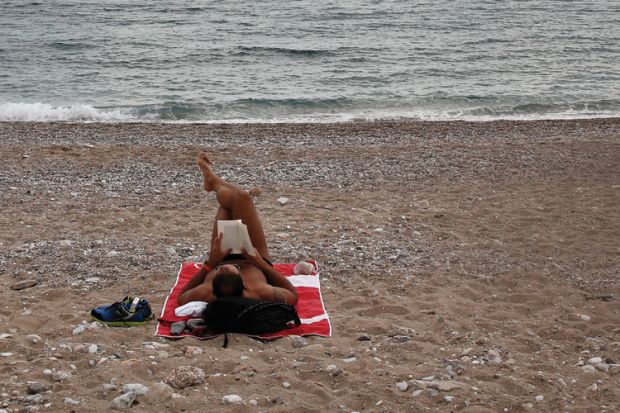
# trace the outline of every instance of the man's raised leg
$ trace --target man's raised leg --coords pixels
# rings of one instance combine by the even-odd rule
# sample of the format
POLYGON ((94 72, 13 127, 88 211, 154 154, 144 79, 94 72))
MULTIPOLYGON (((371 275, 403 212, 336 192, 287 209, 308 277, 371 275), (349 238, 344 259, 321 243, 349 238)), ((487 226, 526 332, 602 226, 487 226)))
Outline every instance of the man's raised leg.
POLYGON ((260 255, 271 260, 265 237, 261 222, 251 197, 249 193, 225 181, 215 174, 211 168, 211 163, 206 153, 202 151, 197 158, 198 164, 203 174, 204 182, 204 189, 208 192, 214 191, 220 207, 216 216, 216 222, 214 226, 213 237, 218 236, 216 227, 217 219, 239 219, 247 226, 249 235, 253 245, 258 251, 260 255), (227 218, 217 218, 221 214, 227 216, 227 218), (222 209, 226 211, 219 211, 222 209))

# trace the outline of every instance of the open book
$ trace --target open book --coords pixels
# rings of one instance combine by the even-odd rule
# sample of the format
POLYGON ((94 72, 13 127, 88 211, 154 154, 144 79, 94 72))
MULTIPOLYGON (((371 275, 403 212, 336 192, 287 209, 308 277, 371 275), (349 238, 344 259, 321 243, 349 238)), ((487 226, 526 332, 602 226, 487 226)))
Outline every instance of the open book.
POLYGON ((232 249, 231 254, 242 254, 241 248, 245 248, 248 253, 253 254, 254 250, 246 225, 240 220, 217 220, 218 233, 223 233, 221 248, 224 251, 230 248, 232 249))

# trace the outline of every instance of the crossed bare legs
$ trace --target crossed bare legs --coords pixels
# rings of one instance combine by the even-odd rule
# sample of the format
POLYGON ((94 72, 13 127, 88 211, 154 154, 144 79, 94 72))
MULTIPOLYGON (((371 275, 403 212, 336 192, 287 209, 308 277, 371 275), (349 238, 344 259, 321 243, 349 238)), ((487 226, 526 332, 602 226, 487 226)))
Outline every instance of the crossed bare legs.
POLYGON ((219 207, 215 217, 215 221, 213 229, 212 240, 218 236, 217 229, 217 220, 222 220, 241 219, 243 223, 247 226, 249 235, 253 245, 258 251, 260 255, 268 259, 271 259, 267 245, 261 221, 255 208, 250 193, 235 186, 216 175, 212 168, 212 164, 206 152, 200 152, 197 157, 197 162, 203 176, 203 186, 206 192, 215 192, 219 207))

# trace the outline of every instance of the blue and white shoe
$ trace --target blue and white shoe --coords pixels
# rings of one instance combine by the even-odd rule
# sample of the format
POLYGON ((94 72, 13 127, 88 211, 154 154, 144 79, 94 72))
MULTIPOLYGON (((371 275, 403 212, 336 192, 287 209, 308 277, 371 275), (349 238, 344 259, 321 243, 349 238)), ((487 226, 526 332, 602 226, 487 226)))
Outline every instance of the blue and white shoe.
POLYGON ((122 301, 116 302, 110 305, 105 305, 94 308, 91 312, 91 318, 99 322, 112 326, 122 326, 126 327, 133 326, 142 325, 154 318, 149 304, 147 300, 139 297, 134 298, 127 296, 122 301))

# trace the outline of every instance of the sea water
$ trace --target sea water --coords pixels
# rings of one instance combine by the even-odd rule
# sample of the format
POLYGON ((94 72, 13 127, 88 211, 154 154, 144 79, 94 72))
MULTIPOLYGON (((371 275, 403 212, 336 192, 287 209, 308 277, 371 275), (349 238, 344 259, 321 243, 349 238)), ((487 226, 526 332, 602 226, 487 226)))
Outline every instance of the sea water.
POLYGON ((328 122, 364 119, 528 119, 620 116, 620 1, 571 1, 547 0, 499 1, 447 0, 325 1, 319 0, 225 1, 51 0, 41 1, 1 0, 0 5, 0 120, 157 121, 210 122, 328 122))

